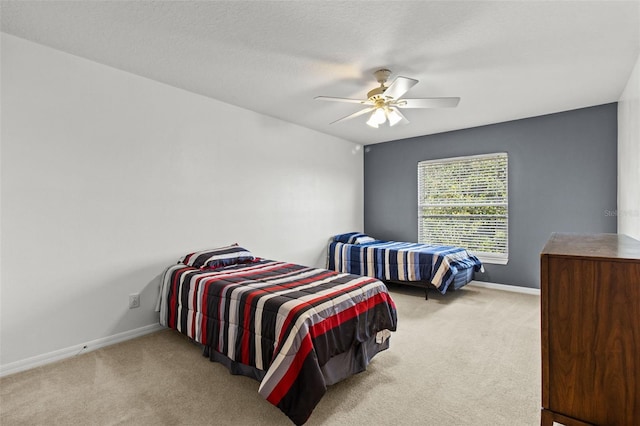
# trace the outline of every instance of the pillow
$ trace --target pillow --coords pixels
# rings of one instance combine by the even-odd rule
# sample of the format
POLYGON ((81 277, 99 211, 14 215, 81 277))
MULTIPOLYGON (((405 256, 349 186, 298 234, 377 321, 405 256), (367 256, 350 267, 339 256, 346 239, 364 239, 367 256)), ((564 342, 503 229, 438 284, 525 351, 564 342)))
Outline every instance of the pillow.
POLYGON ((352 232, 350 233, 341 234, 334 236, 334 241, 343 243, 348 244, 362 244, 368 242, 372 242, 376 240, 362 233, 352 232))
POLYGON ((333 241, 348 244, 346 243, 350 243, 350 239, 355 235, 359 235, 358 233, 352 232, 350 233, 341 234, 333 236, 333 241))
POLYGON ((357 237, 354 242, 354 244, 362 244, 376 241, 375 239, 371 237, 366 235, 362 235, 362 236, 357 237))
POLYGON ((208 250, 190 253, 182 257, 178 262, 190 266, 198 268, 218 268, 235 264, 252 262, 256 259, 249 251, 235 243, 231 245, 208 250))

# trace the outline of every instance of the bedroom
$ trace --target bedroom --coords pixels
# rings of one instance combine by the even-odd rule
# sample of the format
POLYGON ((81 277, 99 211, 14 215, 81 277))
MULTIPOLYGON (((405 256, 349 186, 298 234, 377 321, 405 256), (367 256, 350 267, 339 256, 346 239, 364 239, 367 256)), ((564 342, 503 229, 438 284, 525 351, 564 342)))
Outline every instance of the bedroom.
MULTIPOLYGON (((375 38, 377 52, 355 66, 347 53, 315 57, 317 72, 304 67, 290 69, 291 74, 310 74, 315 83, 297 89, 305 104, 284 105, 278 98, 255 99, 272 108, 305 108, 308 121, 329 131, 348 131, 378 144, 332 135, 234 105, 233 93, 222 99, 200 95, 191 87, 176 88, 167 80, 153 75, 139 76, 124 65, 81 51, 71 53, 47 44, 47 27, 71 44, 94 40, 109 54, 139 36, 142 45, 132 43, 127 51, 134 68, 167 69, 178 77, 184 66, 218 86, 246 86, 243 92, 262 98, 267 82, 251 78, 256 69, 265 73, 276 88, 288 80, 282 64, 309 52, 292 42, 271 46, 270 25, 261 34, 246 28, 265 23, 245 5, 229 17, 250 16, 241 37, 219 37, 226 42, 206 64, 175 64, 168 53, 186 49, 201 32, 182 34, 179 27, 157 33, 152 25, 140 25, 134 35, 109 30, 87 6, 63 13, 37 13, 42 4, 13 5, 15 12, 2 2, 2 208, 1 367, 4 374, 75 354, 87 344, 97 346, 156 330, 157 316, 153 310, 160 272, 188 250, 237 242, 266 257, 319 266, 324 265, 327 237, 344 231, 363 230, 382 238, 413 239, 416 212, 393 207, 415 204, 415 164, 425 154, 445 157, 503 150, 510 152, 512 187, 510 260, 506 268, 491 264, 480 280, 537 289, 537 257, 550 231, 622 232, 640 238, 638 180, 638 23, 637 1, 590 12, 589 17, 613 17, 602 23, 604 37, 594 34, 589 25, 567 19, 576 27, 545 38, 543 32, 566 20, 569 6, 551 5, 557 21, 537 23, 541 28, 517 41, 533 49, 538 40, 549 42, 564 40, 576 49, 578 73, 557 75, 565 89, 556 96, 568 104, 458 128, 430 128, 413 138, 386 128, 377 133, 356 119, 336 130, 325 126, 352 109, 313 101, 314 95, 357 96, 370 88, 372 67, 388 66, 400 74, 421 79, 415 93, 427 96, 462 95, 461 112, 467 98, 457 89, 454 56, 473 56, 483 86, 496 87, 493 93, 508 102, 535 95, 494 73, 492 50, 482 50, 485 59, 471 51, 505 40, 497 31, 489 33, 480 48, 471 42, 484 33, 473 33, 491 14, 489 4, 464 5, 464 20, 450 36, 446 26, 435 25, 446 12, 434 9, 431 55, 444 62, 430 67, 429 58, 415 59, 412 45, 397 47, 398 39, 375 38), (220 57, 241 62, 235 49, 255 54, 249 67, 237 70, 237 80, 225 80, 215 69, 220 57), (369 173, 384 158, 384 169, 399 174, 396 181, 413 185, 405 191, 389 191, 378 175, 369 173), (20 32, 32 13, 43 22, 28 35, 20 32), (140 292, 141 308, 128 310, 128 295, 140 292), (562 167, 551 163, 550 149, 560 150, 562 167), (469 43, 468 49, 454 52, 445 43, 469 43), (557 189, 541 204, 540 193, 557 189), (383 208, 370 206, 384 194, 383 208), (53 15, 60 28, 43 20, 53 15), (574 41, 570 30, 577 27, 579 38, 574 41), (27 313, 22 306, 26 299, 32 305, 27 313), (572 186, 558 191, 559 181, 572 186), (541 142, 531 135, 546 135, 541 142)), ((553 49, 555 56, 532 56, 511 44, 512 61, 533 69, 526 77, 556 81, 552 64, 570 53, 553 49)), ((455 120, 456 111, 415 113, 401 132, 411 131, 422 122, 455 120)), ((148 12, 140 5, 120 20, 122 26, 144 23, 148 12)), ((346 5, 337 25, 355 21, 365 12, 346 5)), ((277 12, 292 20, 295 8, 290 6, 260 12, 272 18, 277 12)), ((176 11, 167 4, 156 8, 156 25, 176 11)), ((319 31, 326 23, 310 17, 302 22, 319 31)), ((484 97, 485 115, 501 106, 484 97)), ((189 19, 207 21, 195 11, 189 19)), ((399 10, 391 17, 410 19, 399 10)), ((339 42, 341 36, 332 35, 328 42, 339 42)), ((387 10, 380 4, 371 13, 387 10)), ((525 1, 509 7, 525 7, 525 1)))

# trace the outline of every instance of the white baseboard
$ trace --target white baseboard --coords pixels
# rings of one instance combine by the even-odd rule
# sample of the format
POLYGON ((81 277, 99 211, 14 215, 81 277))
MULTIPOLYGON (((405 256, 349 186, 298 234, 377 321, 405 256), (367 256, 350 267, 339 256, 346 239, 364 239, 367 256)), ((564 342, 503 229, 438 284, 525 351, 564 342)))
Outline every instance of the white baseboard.
POLYGON ((466 285, 468 285, 486 288, 499 290, 520 293, 540 296, 540 289, 519 286, 500 284, 473 280, 466 285))
POLYGON ((68 358, 104 347, 128 340, 148 334, 166 328, 158 324, 153 324, 141 327, 84 343, 28 358, 0 366, 0 377, 34 368, 40 366, 68 358))

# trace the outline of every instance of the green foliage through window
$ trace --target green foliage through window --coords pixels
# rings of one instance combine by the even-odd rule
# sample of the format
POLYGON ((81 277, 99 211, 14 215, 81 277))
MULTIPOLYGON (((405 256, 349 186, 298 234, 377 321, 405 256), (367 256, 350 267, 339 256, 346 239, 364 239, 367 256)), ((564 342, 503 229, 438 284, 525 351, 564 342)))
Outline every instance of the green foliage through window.
POLYGON ((419 242, 435 244, 461 246, 482 257, 506 261, 508 253, 508 158, 506 152, 497 154, 426 161, 418 163, 419 242))

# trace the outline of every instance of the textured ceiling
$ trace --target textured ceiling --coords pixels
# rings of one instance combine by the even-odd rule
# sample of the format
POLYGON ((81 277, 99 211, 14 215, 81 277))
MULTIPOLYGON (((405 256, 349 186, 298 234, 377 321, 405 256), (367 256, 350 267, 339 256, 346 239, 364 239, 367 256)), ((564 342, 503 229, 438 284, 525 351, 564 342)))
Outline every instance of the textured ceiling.
POLYGON ((1 31, 104 64, 354 142, 368 144, 494 123, 617 101, 640 52, 640 1, 540 1, 411 1, 275 1, 2 1, 1 31), (454 109, 403 110, 410 124, 373 129, 365 125, 366 115, 333 125, 328 123, 359 110, 359 105, 314 101, 316 95, 365 98, 367 91, 377 86, 371 72, 383 66, 394 73, 420 80, 405 97, 460 96, 460 105, 454 109))

